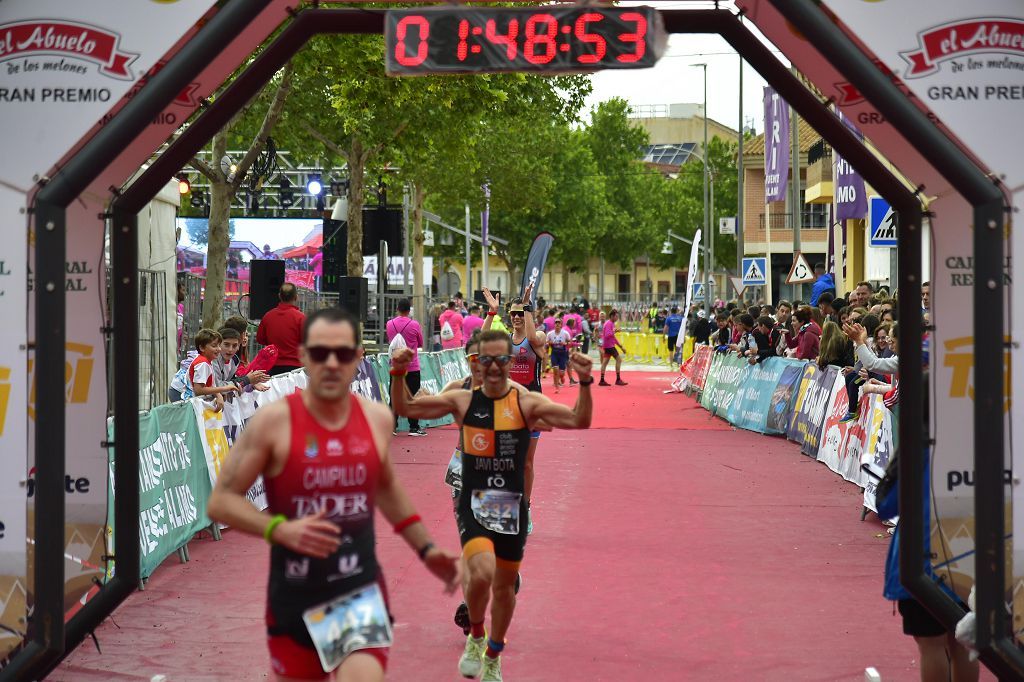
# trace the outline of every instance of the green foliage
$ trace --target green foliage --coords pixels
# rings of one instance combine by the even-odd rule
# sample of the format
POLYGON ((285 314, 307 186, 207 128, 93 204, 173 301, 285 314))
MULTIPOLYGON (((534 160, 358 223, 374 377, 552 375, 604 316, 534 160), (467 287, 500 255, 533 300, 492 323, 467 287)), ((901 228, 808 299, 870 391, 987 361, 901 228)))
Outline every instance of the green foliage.
MULTIPOLYGON (((187 234, 192 244, 199 246, 206 246, 208 241, 209 231, 208 221, 206 218, 188 217, 184 219, 187 234)), ((235 219, 228 220, 228 230, 229 240, 233 240, 235 233, 235 219)))

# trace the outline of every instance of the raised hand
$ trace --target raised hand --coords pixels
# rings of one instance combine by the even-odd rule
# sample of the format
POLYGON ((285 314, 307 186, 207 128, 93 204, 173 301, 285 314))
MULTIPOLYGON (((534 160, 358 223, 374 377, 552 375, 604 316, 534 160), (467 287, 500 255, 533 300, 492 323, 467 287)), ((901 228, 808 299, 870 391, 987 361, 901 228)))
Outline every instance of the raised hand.
POLYGON ((500 294, 496 297, 487 287, 483 287, 482 290, 483 294, 491 312, 498 313, 500 306, 500 300, 499 302, 500 294))
POLYGON ((407 347, 398 349, 391 355, 391 369, 398 371, 407 371, 408 366, 412 361, 414 357, 414 352, 407 347))
POLYGON ((532 305, 532 295, 534 288, 534 282, 530 282, 524 290, 522 298, 525 305, 532 305))
POLYGON ((570 369, 576 372, 581 380, 585 380, 590 378, 593 365, 593 361, 589 356, 579 352, 573 352, 570 357, 570 369))

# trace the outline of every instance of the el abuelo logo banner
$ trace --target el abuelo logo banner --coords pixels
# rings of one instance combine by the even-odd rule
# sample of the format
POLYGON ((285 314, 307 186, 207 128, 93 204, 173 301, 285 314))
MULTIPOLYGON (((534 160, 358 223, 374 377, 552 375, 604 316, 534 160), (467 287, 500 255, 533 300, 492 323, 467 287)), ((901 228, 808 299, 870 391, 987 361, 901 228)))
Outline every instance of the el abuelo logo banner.
MULTIPOLYGON (((978 18, 954 21, 918 33, 918 48, 900 54, 910 64, 905 74, 905 78, 917 78, 938 72, 941 62, 974 55, 990 55, 994 53, 1003 53, 1024 59, 1024 20, 1004 18, 978 18)), ((963 69, 962 65, 953 70, 963 69)))
MULTIPOLYGON (((138 54, 120 50, 121 36, 116 32, 82 23, 66 21, 24 21, 0 27, 0 61, 8 61, 20 56, 50 55, 71 57, 75 60, 87 60, 99 65, 101 73, 118 79, 133 80, 134 75, 129 66, 137 58, 138 54)), ((59 60, 40 64, 32 64, 28 62, 8 64, 8 68, 14 74, 24 66, 28 70, 72 71, 78 73, 85 72, 85 67, 75 63, 59 60)))

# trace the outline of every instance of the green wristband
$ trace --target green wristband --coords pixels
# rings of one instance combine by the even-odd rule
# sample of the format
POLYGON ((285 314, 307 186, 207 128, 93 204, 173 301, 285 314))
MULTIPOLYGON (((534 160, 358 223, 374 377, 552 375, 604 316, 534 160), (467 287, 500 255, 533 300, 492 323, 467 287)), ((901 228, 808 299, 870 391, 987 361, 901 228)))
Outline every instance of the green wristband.
POLYGON ((272 517, 272 518, 266 527, 263 534, 264 538, 268 543, 273 544, 272 538, 272 534, 276 527, 288 520, 284 514, 279 514, 272 517))

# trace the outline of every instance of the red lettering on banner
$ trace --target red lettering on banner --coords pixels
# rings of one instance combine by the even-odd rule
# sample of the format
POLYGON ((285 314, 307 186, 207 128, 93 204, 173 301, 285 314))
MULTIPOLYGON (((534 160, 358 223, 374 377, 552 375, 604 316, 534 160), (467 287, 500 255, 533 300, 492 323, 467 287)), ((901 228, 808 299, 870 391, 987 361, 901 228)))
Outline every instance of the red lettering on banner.
POLYGON ((997 52, 1009 53, 1024 56, 1024 21, 1004 18, 981 18, 959 21, 926 30, 918 34, 918 47, 912 51, 901 52, 901 56, 908 62, 909 66, 905 76, 909 78, 921 77, 938 71, 938 63, 962 55, 997 52))
POLYGON ((82 59, 99 64, 101 73, 123 80, 132 80, 134 76, 128 67, 139 55, 119 50, 120 35, 100 28, 72 22, 42 21, 29 21, 0 25, 0 62, 20 55, 57 54, 82 59))

